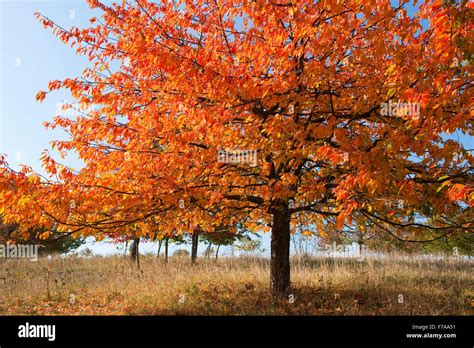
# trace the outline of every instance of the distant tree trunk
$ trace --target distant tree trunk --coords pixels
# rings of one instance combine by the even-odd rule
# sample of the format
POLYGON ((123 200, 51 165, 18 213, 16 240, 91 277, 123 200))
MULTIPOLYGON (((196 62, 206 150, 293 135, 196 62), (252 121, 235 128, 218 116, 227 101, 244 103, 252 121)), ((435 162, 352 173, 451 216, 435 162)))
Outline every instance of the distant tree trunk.
POLYGON ((209 258, 210 258, 212 244, 210 241, 206 250, 206 257, 209 258))
POLYGON ((197 259, 198 250, 199 234, 199 230, 197 229, 193 231, 192 237, 192 241, 191 258, 192 264, 195 264, 197 259))
POLYGON ((218 258, 218 256, 220 245, 217 245, 216 253, 215 258, 216 262, 218 258))
POLYGON ((140 269, 140 263, 139 246, 140 238, 134 238, 131 245, 131 251, 130 256, 131 254, 131 259, 137 263, 137 268, 140 269))
POLYGON ((135 239, 133 239, 130 245, 130 256, 132 261, 135 262, 136 260, 136 244, 135 239))
POLYGON ((168 263, 168 251, 169 241, 169 237, 166 237, 165 240, 165 263, 168 263))
POLYGON ((285 204, 281 204, 273 213, 273 222, 271 238, 271 289, 274 296, 286 296, 290 288, 290 263, 289 259, 290 251, 290 226, 291 216, 288 211, 288 206, 285 204))
POLYGON ((158 242, 159 245, 158 246, 157 257, 160 257, 160 254, 163 240, 161 239, 159 239, 158 242))

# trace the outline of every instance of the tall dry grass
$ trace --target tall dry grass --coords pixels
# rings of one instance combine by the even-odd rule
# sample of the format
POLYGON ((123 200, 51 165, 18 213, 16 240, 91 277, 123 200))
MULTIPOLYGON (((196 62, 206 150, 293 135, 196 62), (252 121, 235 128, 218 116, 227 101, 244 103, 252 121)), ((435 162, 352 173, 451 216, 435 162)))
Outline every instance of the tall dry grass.
POLYGON ((126 258, 118 256, 109 257, 40 259, 36 262, 25 260, 0 260, 0 314, 5 315, 171 315, 456 315, 473 315, 474 301, 474 283, 471 263, 449 260, 440 261, 432 260, 387 258, 383 260, 371 259, 360 261, 353 259, 301 258, 292 260, 292 295, 287 299, 273 300, 268 291, 269 283, 269 261, 264 259, 240 258, 225 258, 217 261, 202 259, 193 267, 188 259, 172 258, 168 264, 152 256, 142 257, 140 271, 126 258))

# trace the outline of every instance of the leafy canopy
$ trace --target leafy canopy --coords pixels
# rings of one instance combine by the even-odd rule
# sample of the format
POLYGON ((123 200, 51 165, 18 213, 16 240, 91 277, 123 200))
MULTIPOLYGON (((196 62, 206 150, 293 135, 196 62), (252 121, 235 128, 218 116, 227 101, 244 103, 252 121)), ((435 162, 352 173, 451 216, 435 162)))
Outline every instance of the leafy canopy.
POLYGON ((64 88, 70 90, 83 114, 74 118, 57 115, 45 127, 62 129, 71 136, 68 140, 54 141, 51 146, 64 154, 74 150, 85 164, 80 170, 72 170, 44 151, 41 159, 50 178, 42 178, 26 166, 16 173, 2 157, 0 203, 6 222, 20 222, 26 232, 30 226, 50 227, 55 222, 60 231, 100 237, 115 233, 149 235, 201 228, 209 232, 219 225, 233 225, 240 220, 253 230, 263 230, 271 224, 273 214, 282 209, 292 216, 292 224, 321 227, 330 222, 339 228, 369 221, 385 229, 404 228, 414 232, 429 221, 432 229, 441 233, 455 228, 472 233, 472 223, 459 224, 445 217, 473 204, 472 170, 473 156, 457 141, 442 136, 459 130, 472 136, 472 73, 473 13, 468 2, 424 1, 413 17, 407 15, 405 0, 394 6, 390 0, 300 1, 199 0, 125 1, 108 6, 96 0, 88 0, 90 7, 103 10, 101 18, 91 18, 89 28, 63 28, 39 13, 40 22, 91 62, 79 77, 50 82, 48 90, 37 93, 39 102, 54 90, 64 88), (256 153, 257 161, 219 161, 219 151, 256 153), (399 102, 419 105, 419 114, 382 110, 387 104, 399 102))

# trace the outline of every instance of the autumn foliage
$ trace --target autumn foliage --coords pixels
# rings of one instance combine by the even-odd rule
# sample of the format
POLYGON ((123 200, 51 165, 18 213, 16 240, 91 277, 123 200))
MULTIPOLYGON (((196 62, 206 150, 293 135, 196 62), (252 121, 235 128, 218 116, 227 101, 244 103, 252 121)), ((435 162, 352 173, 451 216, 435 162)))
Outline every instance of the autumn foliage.
POLYGON ((313 233, 342 230, 368 224, 403 238, 417 238, 426 227, 437 234, 473 232, 472 221, 450 219, 469 210, 474 202, 472 181, 473 155, 457 141, 444 135, 456 132, 473 133, 473 13, 466 2, 424 1, 412 17, 406 11, 406 0, 395 6, 390 0, 298 1, 201 0, 127 1, 109 7, 96 0, 88 0, 90 7, 102 9, 101 18, 91 18, 89 28, 63 29, 42 14, 36 14, 40 22, 91 62, 79 77, 50 82, 48 89, 37 94, 39 102, 56 89, 70 90, 82 115, 72 118, 57 114, 45 127, 64 129, 71 137, 50 144, 64 156, 73 150, 85 164, 81 169, 71 169, 45 151, 41 158, 49 177, 44 179, 26 166, 15 172, 2 158, 0 204, 5 221, 20 223, 24 231, 33 226, 51 228, 54 223, 58 231, 102 238, 112 235, 150 236, 196 230, 213 231, 216 226, 242 224, 254 231, 272 231, 272 289, 280 295, 289 288, 289 235, 297 225, 313 233), (382 112, 383 104, 396 102, 417 104, 420 112, 382 112), (218 161, 221 151, 232 154, 256 153, 256 163, 246 160, 218 161))

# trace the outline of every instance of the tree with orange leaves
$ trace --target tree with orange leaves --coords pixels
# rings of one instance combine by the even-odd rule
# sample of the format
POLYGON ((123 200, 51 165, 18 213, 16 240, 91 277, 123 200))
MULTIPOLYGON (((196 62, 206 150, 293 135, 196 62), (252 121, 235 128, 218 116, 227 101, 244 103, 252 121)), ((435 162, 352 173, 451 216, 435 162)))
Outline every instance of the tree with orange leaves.
POLYGON ((271 292, 285 296, 290 288, 290 233, 296 225, 325 231, 329 223, 335 225, 332 234, 345 227, 369 222, 391 233, 415 237, 418 230, 427 228, 438 234, 472 233, 472 223, 458 223, 448 218, 455 212, 473 204, 472 155, 458 142, 442 136, 459 130, 472 135, 472 69, 473 15, 466 2, 425 1, 412 17, 406 11, 407 0, 395 5, 389 0, 301 1, 200 0, 126 1, 108 6, 97 0, 89 0, 90 7, 103 10, 101 18, 92 18, 89 28, 62 28, 40 13, 37 18, 63 41, 76 48, 77 54, 88 56, 91 62, 80 77, 50 82, 48 90, 37 93, 39 102, 49 93, 60 88, 69 89, 83 113, 75 119, 57 116, 45 126, 63 128, 71 137, 51 144, 61 152, 75 151, 85 164, 77 172, 44 153, 42 160, 50 178, 42 178, 26 167, 15 173, 3 159, 0 205, 6 221, 20 222, 25 230, 32 225, 47 227, 56 222, 58 231, 101 237, 114 233, 154 236, 157 232, 173 234, 180 231, 212 231, 216 226, 242 223, 252 231, 271 230, 271 292))

